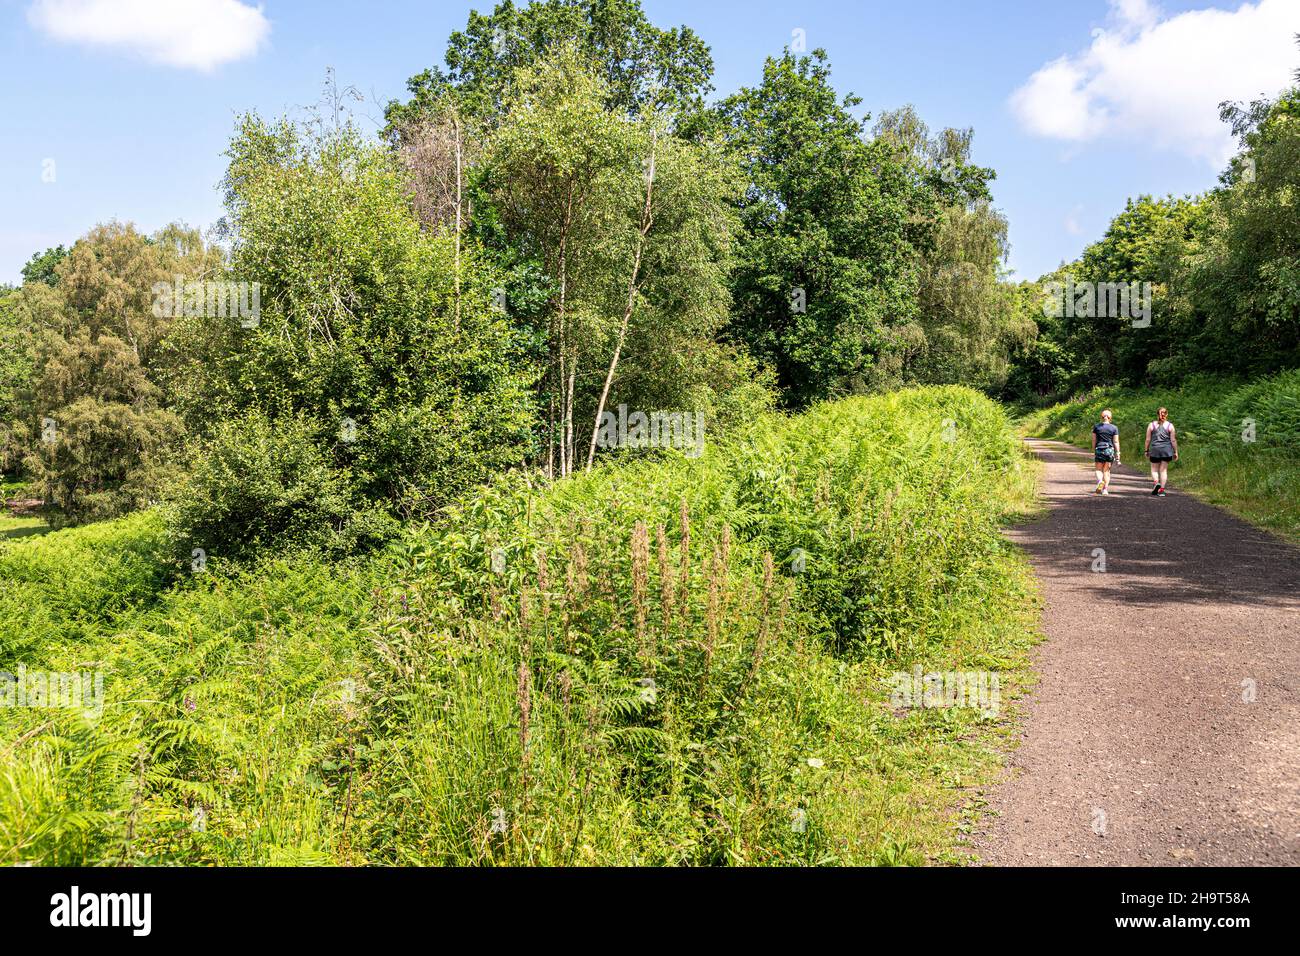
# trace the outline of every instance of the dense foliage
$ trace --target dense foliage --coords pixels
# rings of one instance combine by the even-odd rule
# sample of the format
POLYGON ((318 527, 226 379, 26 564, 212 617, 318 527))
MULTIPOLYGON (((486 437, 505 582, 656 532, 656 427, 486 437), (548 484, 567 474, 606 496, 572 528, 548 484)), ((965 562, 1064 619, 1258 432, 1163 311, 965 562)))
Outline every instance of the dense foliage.
POLYGON ((1300 88, 1294 88, 1273 101, 1224 105, 1220 113, 1239 138, 1241 150, 1220 177, 1220 186, 1197 198, 1139 196, 1115 217, 1104 236, 1086 249, 1080 259, 1041 279, 1039 284, 1070 280, 1080 283, 1152 283, 1150 321, 1136 325, 1126 316, 1042 316, 1042 296, 1027 295, 1023 304, 1039 327, 1038 340, 1020 353, 1007 393, 1019 399, 1058 397, 1097 385, 1178 385, 1194 375, 1207 373, 1243 378, 1300 366, 1300 217, 1295 216, 1295 194, 1300 185, 1300 88))
POLYGON ((445 56, 445 68, 432 67, 408 79, 409 101, 389 103, 386 112, 389 132, 396 132, 420 115, 437 108, 452 93, 466 115, 488 125, 497 121, 514 92, 519 74, 546 59, 557 47, 569 43, 602 81, 603 105, 616 114, 635 114, 647 109, 667 109, 681 119, 702 110, 714 67, 708 46, 687 26, 661 30, 648 21, 638 0, 536 0, 520 8, 510 0, 503 0, 489 15, 471 11, 465 30, 451 33, 445 56))
MULTIPOLYGON (((187 316, 171 339, 179 356, 172 378, 177 406, 195 435, 213 442, 196 446, 194 488, 181 488, 180 532, 197 547, 221 525, 230 544, 271 543, 273 529, 308 528, 298 519, 262 521, 240 476, 244 466, 259 474, 259 448, 268 473, 286 469, 281 450, 312 474, 331 469, 325 487, 342 498, 320 508, 332 514, 349 502, 360 515, 376 504, 398 517, 431 511, 476 482, 527 457, 531 432, 530 378, 516 333, 491 304, 496 274, 467 255, 455 264, 450 241, 422 231, 411 212, 397 163, 388 151, 364 142, 350 126, 322 131, 288 123, 268 124, 250 115, 231 145, 226 228, 233 240, 228 275, 260 286, 261 311, 255 322, 187 316), (211 502, 211 512, 200 513, 199 502, 211 502), (229 471, 228 455, 242 466, 229 471), (315 450, 290 448, 305 441, 315 450)), ((304 487, 298 501, 310 510, 310 491, 304 487)), ((305 473, 282 479, 294 484, 308 479, 305 473)))
POLYGON ((739 208, 745 229, 732 279, 735 313, 730 331, 775 371, 788 403, 801 406, 822 396, 857 391, 891 383, 878 372, 882 358, 894 351, 894 336, 916 318, 920 252, 931 240, 934 197, 926 182, 909 176, 886 140, 864 141, 862 123, 849 112, 859 101, 850 97, 841 102, 831 86, 826 58, 819 51, 810 57, 786 56, 766 61, 762 84, 729 97, 719 108, 724 138, 749 182, 739 208))
POLYGON ((0 381, 0 409, 9 416, 2 464, 22 463, 56 523, 76 523, 119 515, 152 502, 175 477, 182 427, 169 407, 163 384, 170 359, 165 343, 174 316, 155 310, 152 290, 156 284, 198 275, 211 266, 212 255, 195 231, 173 226, 147 238, 128 225, 112 223, 95 228, 65 253, 54 249, 33 261, 39 264, 19 289, 0 300, 0 337, 7 346, 0 381))
MULTIPOLYGON (((717 382, 730 385, 753 377, 752 362, 776 381, 780 403, 798 408, 822 398, 916 382, 968 381, 997 390, 1006 378, 1010 351, 1033 329, 1021 314, 1001 307, 1007 295, 998 270, 1006 252, 1005 221, 989 206, 992 171, 970 163, 971 131, 945 130, 933 137, 910 108, 883 115, 873 131, 852 112, 861 100, 835 93, 823 51, 768 59, 761 83, 704 108, 711 63, 688 28, 655 32, 635 1, 550 0, 519 10, 505 2, 490 16, 473 15, 449 46, 445 66, 411 78, 412 99, 388 105, 388 134, 411 159, 417 196, 458 195, 453 219, 516 264, 523 256, 549 278, 546 314, 548 369, 540 394, 542 407, 558 406, 547 418, 555 472, 565 474, 572 405, 584 403, 583 380, 602 380, 583 371, 583 357, 567 355, 574 337, 567 305, 573 285, 585 278, 569 256, 600 262, 595 244, 569 243, 570 231, 624 207, 622 229, 637 228, 646 169, 670 173, 674 156, 689 158, 693 195, 661 195, 671 184, 660 177, 652 186, 649 244, 678 251, 687 271, 658 286, 690 290, 666 324, 645 312, 655 304, 642 287, 626 295, 637 244, 631 243, 612 269, 588 271, 587 283, 630 299, 630 342, 611 387, 637 401, 657 400, 642 384, 670 385, 664 371, 699 382, 668 393, 718 395, 717 382), (524 143, 551 180, 542 184, 524 168, 493 164, 491 141, 524 143), (516 191, 547 187, 528 196, 529 229, 495 230, 519 201, 481 188, 505 177, 516 191), (704 244, 684 247, 664 228, 663 211, 685 199, 703 214, 680 223, 704 244), (687 350, 698 360, 642 378, 641 362, 687 350), (636 139, 629 117, 643 128, 630 165, 608 138, 636 139), (697 314, 699 334, 682 343, 662 338, 697 314), (735 222, 727 225, 714 211, 720 201, 730 205, 735 222), (653 330, 654 338, 637 348, 637 327, 653 330), (743 355, 716 351, 716 339, 742 349, 743 355), (659 132, 652 164, 646 126, 659 132), (713 303, 713 310, 682 309, 688 302, 713 303)), ((671 260, 644 264, 646 288, 671 260)))
POLYGON ((710 105, 712 57, 690 28, 656 28, 636 0, 541 0, 518 8, 507 0, 450 36, 444 65, 411 78, 409 101, 391 103, 379 141, 361 135, 345 108, 357 94, 328 81, 324 103, 301 120, 240 118, 222 187, 227 213, 208 241, 178 225, 148 237, 114 223, 31 257, 21 288, 0 290, 0 470, 24 480, 52 523, 84 523, 170 499, 178 555, 200 547, 230 556, 310 543, 338 552, 376 545, 406 519, 430 516, 469 487, 511 468, 538 469, 551 479, 589 468, 609 449, 601 424, 613 410, 699 416, 710 435, 736 428, 775 405, 802 408, 825 398, 919 382, 1002 386, 1009 354, 1031 329, 1000 275, 1007 229, 988 192, 993 173, 970 162, 971 130, 930 132, 910 108, 882 114, 872 130, 853 112, 859 98, 835 92, 824 52, 769 58, 760 83, 710 105), (211 309, 214 287, 229 288, 244 310, 211 309))
POLYGON ((999 718, 969 709, 892 711, 884 680, 896 669, 996 671, 1007 706, 1031 636, 1024 567, 996 532, 1006 510, 1022 506, 1031 486, 1002 411, 975 393, 950 387, 821 405, 795 420, 766 416, 697 459, 630 460, 544 487, 520 474, 465 497, 439 525, 411 529, 392 549, 363 561, 330 563, 306 553, 241 567, 214 556, 202 571, 176 570, 155 512, 0 546, 0 654, 52 672, 103 668, 104 709, 88 718, 77 710, 0 709, 7 764, 0 778, 0 861, 45 863, 892 864, 951 858, 949 820, 963 787, 989 777, 999 718), (996 485, 979 477, 994 467, 1007 477, 996 485))

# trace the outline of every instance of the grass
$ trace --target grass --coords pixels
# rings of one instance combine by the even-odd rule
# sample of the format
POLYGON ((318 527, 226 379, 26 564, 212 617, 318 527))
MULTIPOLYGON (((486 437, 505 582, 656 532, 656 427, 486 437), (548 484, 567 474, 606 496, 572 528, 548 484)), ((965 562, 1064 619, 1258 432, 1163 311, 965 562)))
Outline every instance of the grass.
POLYGON ((1014 704, 991 716, 971 708, 899 708, 887 683, 896 671, 990 671, 1000 678, 1004 705, 1024 687, 1037 619, 1034 587, 1024 559, 1001 540, 999 524, 1031 507, 1034 477, 1000 408, 967 389, 940 387, 826 404, 794 419, 769 416, 713 443, 699 459, 627 457, 551 487, 514 474, 467 497, 437 525, 412 528, 387 553, 331 565, 309 556, 269 557, 253 565, 210 564, 197 575, 173 553, 157 512, 0 545, 0 669, 101 670, 107 695, 101 716, 65 709, 0 707, 0 861, 46 864, 757 865, 911 864, 964 861, 961 837, 980 814, 980 792, 1002 765, 1014 704), (991 468, 1007 480, 979 480, 991 468))
POLYGON ((28 515, 14 515, 10 513, 0 513, 0 541, 12 540, 46 533, 49 529, 48 525, 40 516, 28 515))
POLYGON ((1170 466, 1170 482, 1294 542, 1300 542, 1300 370, 1244 384, 1209 379, 1168 390, 1136 389, 1097 389, 1074 400, 1028 414, 1021 426, 1029 434, 1090 446, 1090 430, 1104 408, 1111 408, 1120 431, 1125 461, 1143 470, 1147 465, 1141 457, 1147 425, 1164 405, 1178 430, 1180 459, 1170 466))
POLYGON ((26 483, 0 478, 0 542, 45 533, 50 528, 43 518, 34 514, 14 514, 8 506, 8 502, 21 497, 26 490, 26 483))

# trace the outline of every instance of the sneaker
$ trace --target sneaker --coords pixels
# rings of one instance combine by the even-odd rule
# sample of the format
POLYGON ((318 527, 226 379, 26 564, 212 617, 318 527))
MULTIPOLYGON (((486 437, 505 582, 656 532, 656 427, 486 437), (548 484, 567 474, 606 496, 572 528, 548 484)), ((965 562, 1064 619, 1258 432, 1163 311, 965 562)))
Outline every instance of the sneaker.
POLYGON ((1158 496, 1161 492, 1161 486, 1155 485, 1152 490, 1151 493, 1152 496, 1158 496))
POLYGON ((1103 488, 1101 492, 1104 495, 1109 495, 1109 491, 1108 488, 1104 487, 1103 488))
POLYGON ((1163 486, 1158 486, 1157 491, 1158 496, 1162 497, 1166 496, 1166 492, 1163 486))

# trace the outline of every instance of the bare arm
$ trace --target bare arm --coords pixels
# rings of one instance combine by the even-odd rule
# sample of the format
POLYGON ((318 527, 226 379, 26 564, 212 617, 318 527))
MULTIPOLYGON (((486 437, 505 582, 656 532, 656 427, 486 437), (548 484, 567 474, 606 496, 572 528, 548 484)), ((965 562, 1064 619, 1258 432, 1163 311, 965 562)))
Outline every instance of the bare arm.
POLYGON ((1145 444, 1144 449, 1144 454, 1149 454, 1149 448, 1151 436, 1154 425, 1154 423, 1149 423, 1146 432, 1145 444))
POLYGON ((1169 431, 1171 443, 1174 453, 1175 461, 1179 456, 1179 452, 1176 434, 1176 430, 1172 423, 1169 423, 1169 431))

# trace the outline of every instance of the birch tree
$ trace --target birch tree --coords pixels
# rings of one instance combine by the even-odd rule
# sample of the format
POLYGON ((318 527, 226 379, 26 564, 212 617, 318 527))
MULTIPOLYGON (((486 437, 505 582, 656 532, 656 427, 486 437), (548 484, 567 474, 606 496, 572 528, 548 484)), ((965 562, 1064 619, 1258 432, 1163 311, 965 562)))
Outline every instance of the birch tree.
POLYGON ((554 289, 549 312, 547 372, 543 379, 547 409, 547 472, 563 477, 573 472, 575 460, 574 419, 579 373, 586 344, 598 337, 612 265, 611 247, 623 242, 619 228, 636 185, 626 173, 635 161, 636 125, 606 110, 604 82, 587 68, 577 50, 569 46, 535 68, 522 71, 504 123, 495 140, 489 174, 501 217, 522 249, 542 262, 554 289))

